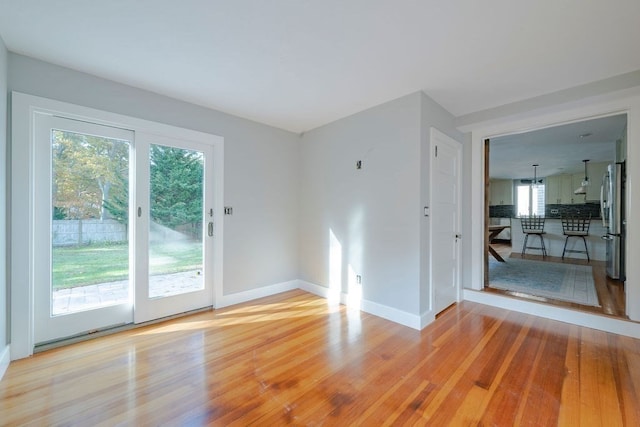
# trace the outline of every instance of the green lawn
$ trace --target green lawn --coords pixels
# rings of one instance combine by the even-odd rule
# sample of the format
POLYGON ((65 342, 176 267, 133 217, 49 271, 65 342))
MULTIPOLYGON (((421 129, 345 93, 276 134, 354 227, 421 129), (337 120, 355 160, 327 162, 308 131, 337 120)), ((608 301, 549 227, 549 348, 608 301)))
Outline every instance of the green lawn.
MULTIPOLYGON (((127 244, 96 244, 87 246, 65 247, 54 247, 52 253, 53 266, 52 277, 54 290, 122 280, 127 279, 129 266, 128 255, 129 248, 127 244)), ((151 245, 150 274, 163 274, 200 269, 202 265, 202 243, 193 241, 151 245)))

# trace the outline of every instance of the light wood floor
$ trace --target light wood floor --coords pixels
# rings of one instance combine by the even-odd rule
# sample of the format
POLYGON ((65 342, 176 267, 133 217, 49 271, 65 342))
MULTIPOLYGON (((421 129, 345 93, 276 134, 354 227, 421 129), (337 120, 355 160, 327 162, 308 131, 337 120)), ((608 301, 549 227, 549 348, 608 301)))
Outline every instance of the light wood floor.
POLYGON ((7 425, 267 425, 479 425, 577 425, 640 426, 640 341, 607 333, 468 302, 451 307, 421 332, 361 312, 349 312, 342 306, 330 308, 325 300, 298 290, 245 304, 198 314, 41 353, 29 359, 12 362, 0 385, 0 424, 7 425))
POLYGON ((487 287, 485 285, 485 291, 491 292, 568 308, 576 309, 582 311, 607 315, 619 318, 627 319, 624 285, 622 282, 608 278, 606 274, 606 265, 604 261, 589 261, 582 259, 565 257, 565 258, 547 256, 543 258, 542 256, 537 254, 527 253, 523 256, 518 252, 512 252, 513 248, 510 244, 500 243, 493 243, 492 245, 497 252, 505 259, 512 257, 549 262, 564 263, 583 265, 591 265, 593 270, 594 283, 601 307, 596 307, 547 298, 529 295, 518 292, 514 292, 487 287))

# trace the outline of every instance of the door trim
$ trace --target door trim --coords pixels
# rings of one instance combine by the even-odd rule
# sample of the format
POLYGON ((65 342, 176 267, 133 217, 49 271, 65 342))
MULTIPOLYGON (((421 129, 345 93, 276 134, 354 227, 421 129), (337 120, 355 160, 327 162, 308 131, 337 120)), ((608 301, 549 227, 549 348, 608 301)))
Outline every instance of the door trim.
POLYGON ((222 295, 223 206, 224 148, 224 137, 104 111, 68 103, 16 92, 11 92, 11 203, 9 240, 12 248, 10 261, 11 317, 11 361, 33 355, 34 345, 34 322, 33 318, 34 282, 33 195, 34 190, 33 169, 33 122, 35 114, 56 115, 67 118, 126 129, 139 133, 145 133, 177 139, 191 140, 214 146, 214 217, 216 221, 216 238, 214 242, 213 267, 214 295, 211 304, 215 306, 215 298, 222 295))
POLYGON ((490 155, 490 139, 488 138, 484 140, 484 202, 484 240, 483 271, 484 269, 483 286, 487 287, 489 284, 489 226, 490 210, 489 206, 490 204, 489 200, 490 196, 490 182, 489 173, 490 161, 489 163, 490 155))

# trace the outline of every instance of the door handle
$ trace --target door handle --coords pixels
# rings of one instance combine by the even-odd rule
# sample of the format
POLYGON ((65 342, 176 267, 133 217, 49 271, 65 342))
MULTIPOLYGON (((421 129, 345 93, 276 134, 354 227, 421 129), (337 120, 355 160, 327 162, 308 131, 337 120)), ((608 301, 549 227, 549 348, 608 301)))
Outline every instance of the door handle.
POLYGON ((208 225, 208 235, 211 237, 213 237, 213 222, 209 222, 208 225))

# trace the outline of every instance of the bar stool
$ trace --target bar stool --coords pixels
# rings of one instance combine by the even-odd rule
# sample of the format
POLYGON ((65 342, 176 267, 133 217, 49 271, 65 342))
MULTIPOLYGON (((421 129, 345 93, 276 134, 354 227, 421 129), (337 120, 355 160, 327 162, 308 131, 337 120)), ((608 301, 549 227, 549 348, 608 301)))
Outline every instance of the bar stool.
POLYGON ((582 253, 586 254, 588 262, 590 261, 586 239, 589 234, 590 216, 588 218, 564 217, 560 220, 562 221, 563 233, 566 237, 562 257, 564 260, 565 253, 582 253), (577 237, 582 239, 585 250, 566 249, 568 241, 570 237, 577 237))
POLYGON ((533 216, 529 217, 521 217, 520 219, 522 230, 525 235, 525 239, 523 244, 522 253, 524 257, 526 249, 532 249, 541 250, 543 257, 547 256, 545 244, 544 243, 543 234, 545 234, 544 229, 545 217, 540 217, 533 216), (533 246, 527 246, 529 236, 531 235, 539 237, 541 245, 539 247, 533 246))

